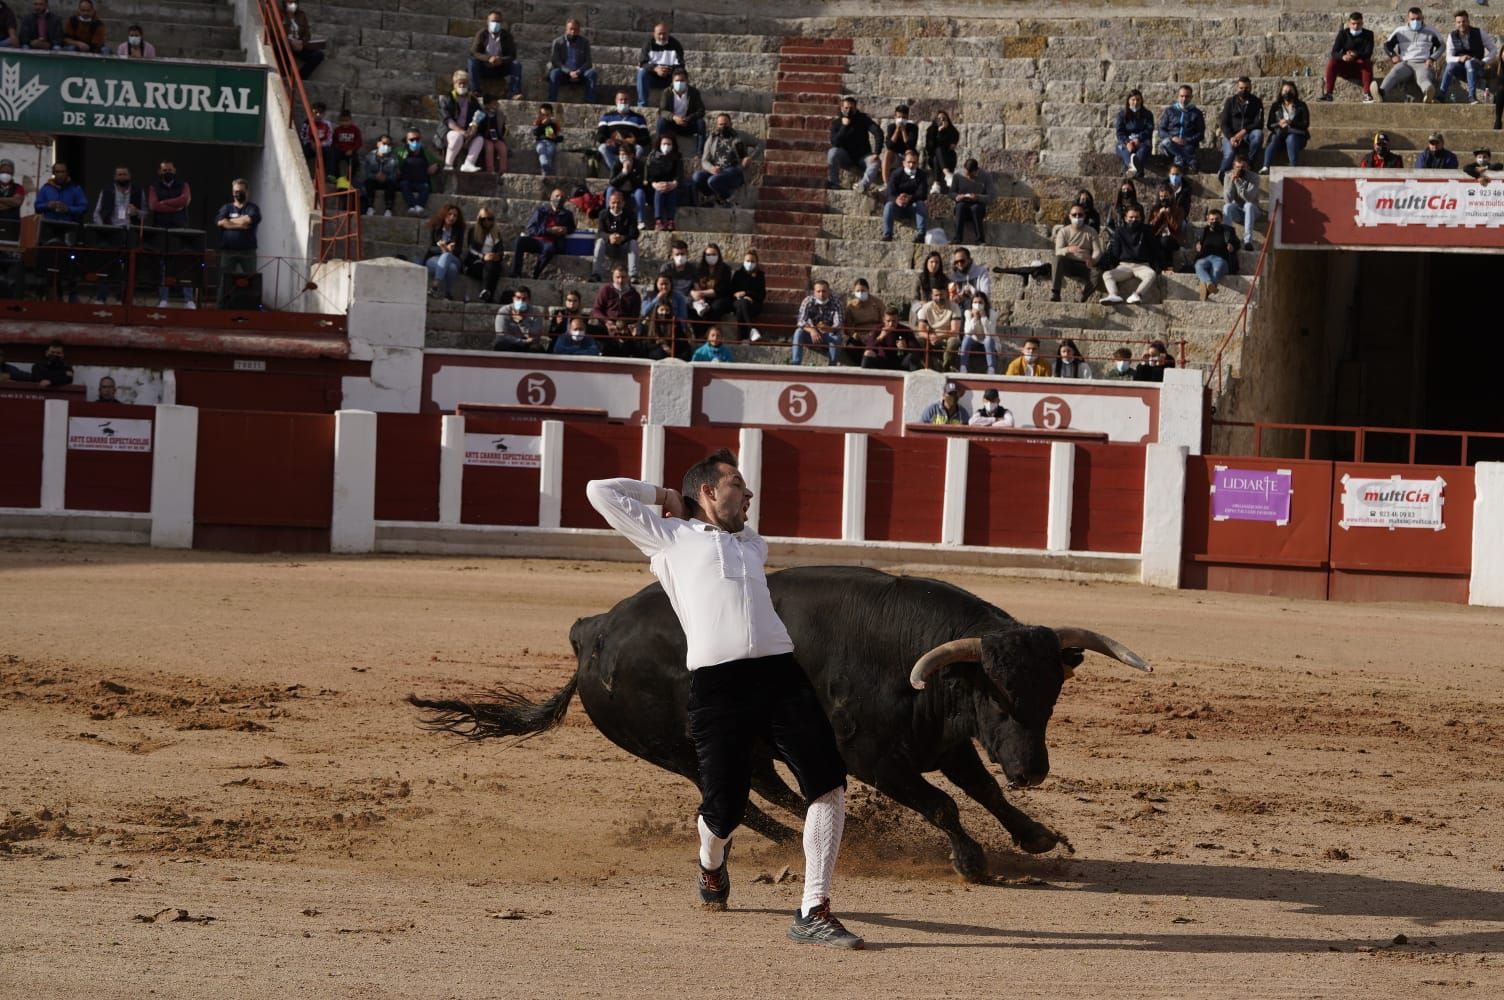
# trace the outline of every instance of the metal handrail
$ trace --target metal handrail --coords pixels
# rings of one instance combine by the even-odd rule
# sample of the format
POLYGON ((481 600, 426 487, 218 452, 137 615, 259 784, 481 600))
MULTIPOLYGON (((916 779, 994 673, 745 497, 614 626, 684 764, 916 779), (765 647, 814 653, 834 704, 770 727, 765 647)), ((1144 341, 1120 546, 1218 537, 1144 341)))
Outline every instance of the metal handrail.
POLYGON ((1214 361, 1217 389, 1219 395, 1223 390, 1223 356, 1241 326, 1246 336, 1248 314, 1251 307, 1251 302, 1264 268, 1266 260, 1272 244, 1275 224, 1280 206, 1280 202, 1276 200, 1271 202, 1264 244, 1260 252, 1254 273, 1251 277, 1243 303, 1231 328, 1218 347, 1214 361))
POLYGON ((1310 460, 1313 432, 1350 434, 1353 438, 1353 462, 1365 463, 1368 439, 1375 436, 1402 436, 1408 439, 1407 464, 1415 464, 1417 443, 1420 438, 1451 438, 1460 440, 1460 460, 1457 464, 1463 466, 1471 464, 1468 460, 1471 440, 1504 440, 1504 432, 1483 432, 1434 429, 1344 425, 1310 424, 1254 421, 1250 422, 1219 422, 1229 426, 1252 426, 1254 431, 1253 455, 1264 458, 1262 448, 1264 431, 1284 430, 1302 432, 1303 436, 1302 460, 1310 460))

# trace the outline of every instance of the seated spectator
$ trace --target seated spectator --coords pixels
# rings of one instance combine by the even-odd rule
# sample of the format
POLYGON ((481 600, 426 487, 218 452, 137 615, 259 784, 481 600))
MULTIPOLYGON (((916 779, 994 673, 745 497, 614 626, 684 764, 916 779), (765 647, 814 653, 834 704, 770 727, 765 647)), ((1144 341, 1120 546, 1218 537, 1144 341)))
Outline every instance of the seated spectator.
POLYGON ((445 170, 453 171, 457 168, 468 173, 481 171, 478 161, 484 145, 480 129, 485 120, 484 97, 472 91, 469 74, 463 70, 453 72, 451 91, 439 96, 437 101, 441 126, 438 143, 443 152, 445 170))
POLYGON ((712 326, 706 331, 704 343, 694 351, 691 361, 697 363, 733 363, 734 358, 729 348, 722 343, 722 334, 720 328, 716 326, 712 326))
POLYGON ((839 350, 844 340, 844 316, 842 308, 830 291, 829 283, 821 279, 814 282, 811 294, 804 298, 798 310, 790 361, 796 366, 802 364, 804 345, 825 346, 831 366, 838 364, 839 350))
POLYGON ((1486 148, 1481 148, 1473 150, 1473 161, 1464 167, 1464 173, 1484 185, 1488 184, 1492 178, 1488 176, 1490 172, 1496 173, 1504 169, 1504 165, 1492 161, 1492 155, 1490 150, 1486 148))
POLYGON ((1157 341, 1151 343, 1145 352, 1142 361, 1134 368, 1133 381, 1163 383, 1164 371, 1167 367, 1173 367, 1173 361, 1169 359, 1163 344, 1157 341))
POLYGON ((96 391, 96 401, 110 403, 119 402, 116 381, 111 377, 107 375, 101 377, 98 381, 96 391))
POLYGON ((1082 211, 1086 226, 1099 231, 1102 227, 1100 215, 1095 206, 1094 198, 1090 190, 1082 188, 1077 191, 1074 201, 1061 220, 1061 225, 1070 225, 1071 217, 1070 209, 1079 207, 1082 211))
POLYGON ((1372 148, 1370 152, 1363 157, 1359 164, 1360 168, 1379 169, 1401 169, 1403 165, 1400 157, 1390 151, 1389 145, 1390 141, 1387 133, 1381 131, 1374 134, 1372 148))
POLYGON ((731 286, 733 311, 737 324, 738 339, 756 341, 761 340, 761 333, 753 325, 765 302, 767 291, 765 274, 760 267, 759 257, 755 249, 747 249, 741 268, 733 272, 731 286))
POLYGON ((507 173, 509 158, 509 149, 505 140, 507 132, 507 123, 498 98, 492 94, 483 96, 485 118, 480 124, 478 134, 481 141, 486 171, 497 174, 507 173))
POLYGON ((475 222, 464 242, 464 252, 462 270, 480 283, 479 302, 492 303, 503 272, 504 244, 501 229, 490 207, 482 207, 477 214, 475 222))
POLYGON ((653 360, 676 357, 686 361, 690 356, 690 338, 686 327, 668 304, 659 302, 638 326, 636 342, 632 346, 632 355, 653 360))
POLYGON ((383 133, 377 140, 372 149, 366 153, 362 166, 362 181, 366 215, 375 215, 377 195, 384 194, 384 215, 390 217, 396 202, 400 172, 399 159, 393 148, 391 136, 383 133))
POLYGON ((696 268, 695 284, 689 293, 691 320, 719 320, 733 311, 732 296, 732 273, 717 243, 706 243, 701 259, 696 268))
POLYGON ((0 0, 0 48, 20 48, 19 35, 19 22, 15 14, 9 6, 0 0))
POLYGON ((961 313, 968 309, 973 295, 980 292, 990 296, 991 288, 991 274, 987 268, 974 262, 969 250, 963 246, 957 246, 952 253, 952 266, 949 274, 948 292, 955 309, 961 313))
POLYGON ((336 178, 343 177, 353 184, 360 155, 364 142, 362 130, 353 121, 350 109, 340 109, 332 135, 333 157, 332 173, 336 178))
POLYGON ((312 119, 306 120, 299 126, 299 137, 304 157, 309 170, 315 177, 316 183, 324 183, 332 170, 333 160, 333 124, 327 120, 325 105, 320 102, 315 102, 311 105, 312 119), (315 176, 321 158, 325 177, 321 178, 315 176))
POLYGON ((694 136, 695 140, 695 156, 702 155, 706 137, 706 109, 698 88, 689 84, 687 73, 683 68, 674 70, 671 87, 665 91, 660 99, 657 134, 661 140, 666 137, 694 136))
POLYGON ((144 40, 144 32, 140 25, 130 25, 127 30, 127 38, 117 46, 115 54, 119 57, 142 59, 156 59, 156 48, 151 42, 144 40))
POLYGON ((1297 167, 1300 154, 1308 142, 1310 124, 1308 107, 1299 97, 1297 86, 1292 81, 1283 81, 1280 86, 1280 98, 1270 109, 1267 125, 1267 142, 1261 174, 1269 174, 1275 155, 1281 148, 1285 151, 1290 167, 1297 167))
POLYGON ((450 203, 444 205, 426 224, 420 238, 425 246, 424 263, 429 275, 429 296, 437 296, 441 291, 445 300, 452 299, 453 281, 460 271, 461 261, 465 254, 465 224, 462 211, 457 204, 450 203))
POLYGON ((916 278, 915 292, 909 310, 910 319, 916 316, 919 309, 930 300, 933 289, 937 287, 948 291, 950 277, 944 266, 941 254, 937 251, 931 251, 926 255, 916 278))
POLYGON ((613 171, 607 183, 608 190, 620 191, 624 196, 630 198, 635 208, 639 229, 645 228, 647 220, 647 186, 644 171, 644 164, 638 157, 633 146, 625 145, 619 151, 613 167, 613 171))
POLYGON ((713 199, 718 208, 730 206, 730 199, 745 182, 745 171, 751 164, 750 144, 740 137, 732 125, 730 114, 722 113, 716 116, 714 128, 704 147, 700 170, 693 175, 693 184, 698 192, 713 199))
POLYGON ((1036 338, 1031 337, 1025 340, 1020 356, 1014 358, 1004 374, 1011 377, 1050 377, 1050 367, 1039 357, 1040 341, 1036 338))
POLYGON ((1166 184, 1161 186, 1156 193, 1155 201, 1148 207, 1146 221, 1156 245, 1160 267, 1167 272, 1172 270, 1176 254, 1182 246, 1187 234, 1186 220, 1170 186, 1166 184))
POLYGON ((901 322, 900 309, 890 306, 885 313, 881 327, 865 346, 860 367, 872 369, 914 371, 922 367, 923 348, 912 330, 901 322))
POLYGON ((94 3, 90 0, 79 0, 76 13, 69 17, 64 27, 63 38, 63 50, 81 53, 101 54, 105 52, 106 32, 104 23, 97 18, 94 3))
POLYGON ((1178 164, 1171 163, 1168 167, 1165 183, 1170 186, 1175 204, 1179 206, 1183 216, 1189 219, 1192 202, 1192 195, 1183 170, 1178 164))
POLYGON ((651 204, 655 231, 674 231, 678 204, 680 183, 683 176, 682 162, 677 145, 672 136, 663 136, 659 139, 658 150, 649 156, 644 166, 644 178, 651 195, 651 204))
POLYGON ((982 397, 983 401, 976 413, 972 415, 968 422, 970 426, 993 426, 1011 428, 1015 426, 1013 415, 1000 403, 999 392, 996 388, 989 387, 983 391, 982 397))
MULTIPOLYGON (((641 315, 647 318, 660 303, 666 304, 677 319, 683 321, 687 319, 689 308, 688 290, 693 284, 693 276, 685 285, 685 291, 681 292, 676 289, 674 280, 669 274, 669 265, 665 264, 662 272, 654 280, 653 294, 641 303, 641 315)), ((687 260, 687 254, 682 253, 682 245, 675 249, 675 257, 687 260)))
POLYGON ((550 338, 567 336, 572 321, 578 317, 586 320, 588 329, 590 317, 582 310, 580 293, 572 289, 565 293, 562 307, 550 310, 547 326, 547 333, 550 338))
POLYGON ((918 168, 918 153, 912 149, 904 154, 902 169, 893 172, 888 181, 886 189, 887 199, 883 211, 881 240, 890 243, 894 237, 894 228, 898 218, 913 218, 915 226, 914 243, 922 243, 927 229, 928 213, 926 202, 929 184, 926 172, 918 168))
POLYGON ((668 25, 661 22, 654 25, 651 38, 641 48, 636 81, 639 107, 649 107, 650 90, 669 87, 675 70, 686 67, 683 45, 670 35, 668 25))
POLYGON ((858 109, 856 98, 844 95, 840 103, 840 114, 832 120, 827 155, 827 189, 840 188, 840 171, 844 169, 861 171, 863 175, 855 188, 864 192, 876 181, 880 171, 880 159, 873 148, 881 149, 884 139, 883 131, 870 116, 858 109))
POLYGON ((1445 45, 1436 31, 1424 23, 1423 13, 1419 7, 1411 7, 1408 12, 1408 22, 1393 31, 1384 42, 1383 50, 1390 56, 1391 66, 1380 86, 1380 98, 1386 102, 1406 83, 1413 80, 1422 93, 1424 103, 1431 103, 1435 100, 1436 88, 1432 64, 1445 50, 1445 45))
POLYGON ((1224 182, 1223 196, 1224 204, 1224 218, 1230 226, 1241 221, 1243 228, 1243 247, 1252 251, 1258 220, 1258 180, 1252 173, 1246 160, 1237 159, 1224 182))
POLYGON ((635 158, 640 158, 649 139, 648 123, 644 117, 630 106, 630 94, 624 89, 616 92, 614 106, 603 113, 598 122, 595 136, 602 162, 610 170, 618 163, 620 150, 631 147, 635 158))
POLYGON ((59 339, 54 339, 49 342, 42 360, 35 363, 32 367, 28 381, 36 384, 43 389, 56 388, 72 384, 74 376, 73 368, 64 360, 64 343, 59 339))
POLYGON ((1159 121, 1160 152, 1168 157, 1172 162, 1179 163, 1187 174, 1194 174, 1196 170, 1196 155, 1205 135, 1205 121, 1201 110, 1193 104, 1193 89, 1187 85, 1180 85, 1175 103, 1165 109, 1159 121))
POLYGON ((969 371, 972 357, 980 343, 985 355, 987 375, 995 375, 999 350, 989 297, 986 293, 978 291, 971 298, 968 306, 963 315, 963 335, 960 346, 962 369, 969 371))
POLYGON ((1057 378, 1080 379, 1094 379, 1094 373, 1089 363, 1081 357, 1078 349, 1073 339, 1065 338, 1060 341, 1057 347, 1057 356, 1051 368, 1051 376, 1057 378))
POLYGON ((1362 12, 1353 12, 1349 17, 1345 28, 1339 29, 1333 44, 1325 71, 1324 88, 1320 100, 1324 102, 1332 101, 1336 77, 1359 83, 1364 103, 1372 103, 1377 97, 1373 76, 1373 62, 1374 36, 1372 31, 1364 27, 1362 12))
POLYGON ((1428 136, 1427 148, 1418 153, 1414 165, 1415 169, 1432 169, 1455 170, 1459 169, 1459 161, 1455 153, 1445 147, 1445 140, 1442 133, 1434 131, 1428 136))
POLYGON ((425 145, 420 134, 414 129, 409 129, 405 134, 405 145, 397 154, 399 169, 397 181, 410 215, 423 215, 432 190, 432 177, 440 169, 440 161, 437 155, 425 145))
POLYGON ((948 112, 942 109, 935 112, 932 122, 926 128, 924 137, 925 163, 934 181, 931 193, 938 194, 942 192, 942 180, 945 189, 949 189, 958 161, 956 148, 960 140, 959 134, 948 112))
MULTIPOLYGON (((1250 77, 1244 76, 1237 79, 1234 94, 1224 102, 1219 118, 1223 154, 1217 176, 1220 185, 1238 152, 1243 152, 1249 162, 1255 162, 1265 139, 1264 127, 1265 123, 1263 102, 1253 91, 1250 77)), ((1270 114, 1271 134, 1274 118, 1270 114)))
MULTIPOLYGON (((908 152, 915 152, 917 160, 919 132, 917 123, 908 118, 909 109, 907 104, 898 104, 895 108, 894 115, 884 133, 880 161, 880 179, 882 185, 887 186, 896 164, 901 163, 908 152)), ((864 185, 868 184, 865 177, 864 185)))
POLYGON ((1148 157, 1151 151, 1155 128, 1153 114, 1145 107, 1141 91, 1133 88, 1126 97, 1123 108, 1118 111, 1115 119, 1116 151, 1123 164, 1128 177, 1132 178, 1145 172, 1148 157))
POLYGON ((1081 283, 1080 301, 1086 302, 1093 289, 1092 273, 1105 248, 1099 230, 1092 226, 1084 206, 1078 203, 1071 206, 1068 212, 1068 223, 1057 228, 1054 237, 1054 265, 1050 301, 1060 301, 1061 288, 1065 279, 1069 277, 1081 283))
POLYGON ((590 43, 582 34, 580 21, 572 17, 566 21, 564 34, 552 42, 548 75, 548 101, 557 103, 559 96, 559 89, 562 84, 583 84, 585 103, 594 104, 598 75, 593 66, 590 43))
POLYGON ((1128 304, 1142 303, 1142 293, 1152 287, 1157 276, 1160 264, 1156 243, 1138 207, 1129 207, 1125 212, 1123 225, 1113 231, 1111 240, 1099 263, 1102 280, 1107 293, 1101 300, 1103 304, 1119 304, 1125 301, 1119 293, 1118 282, 1126 278, 1136 278, 1137 288, 1126 300, 1128 304))
POLYGON ((1112 363, 1102 377, 1107 380, 1119 380, 1130 381, 1134 379, 1134 374, 1131 350, 1125 347, 1120 347, 1114 351, 1112 363))
POLYGON ((926 360, 929 366, 947 371, 954 371, 956 354, 959 349, 962 325, 960 312, 950 303, 950 286, 932 288, 930 301, 921 306, 914 318, 917 336, 920 341, 927 345, 926 360))
POLYGON ((585 356, 600 356, 601 350, 595 339, 588 334, 586 317, 582 315, 573 317, 569 320, 568 335, 554 338, 552 353, 562 355, 585 356))
POLYGON ((940 400, 929 404, 921 415, 920 422, 927 424, 954 425, 966 425, 970 418, 969 412, 959 403, 960 387, 954 381, 946 381, 940 400))
POLYGON ((547 352, 550 343, 544 334, 545 320, 541 311, 532 306, 530 290, 525 286, 514 288, 511 304, 500 308, 496 316, 494 327, 496 335, 492 345, 493 351, 525 352, 547 352))
POLYGON ((62 49, 64 45, 64 27, 61 18, 50 11, 48 0, 33 0, 33 12, 22 17, 18 29, 18 40, 21 47, 42 51, 62 49))
POLYGON ((539 164, 540 176, 548 176, 552 172, 558 148, 563 139, 562 127, 555 116, 553 106, 547 102, 539 105, 538 113, 533 123, 532 133, 539 164))
POLYGON ((1143 215, 1143 207, 1139 201, 1134 182, 1126 178, 1120 185, 1112 207, 1109 211, 1106 228, 1110 231, 1119 228, 1124 224, 1126 212, 1130 208, 1136 208, 1143 215))
POLYGON ((1223 213, 1215 207, 1208 207, 1206 214, 1206 226, 1196 239, 1194 268, 1199 280, 1199 300, 1204 301, 1217 293, 1221 281, 1226 275, 1238 273, 1238 239, 1235 231, 1223 223, 1223 213))
POLYGON ((601 282, 607 256, 616 261, 625 258, 633 281, 638 280, 638 242, 639 232, 635 214, 626 211, 625 198, 620 190, 610 190, 607 200, 607 210, 601 214, 597 221, 597 237, 594 248, 593 267, 590 281, 601 282))
POLYGON ((618 266, 612 269, 610 282, 604 285, 597 293, 591 315, 609 337, 608 346, 612 353, 625 353, 623 338, 629 337, 642 311, 642 301, 640 295, 630 282, 625 268, 618 266))
POLYGON ((563 246, 565 238, 576 230, 576 222, 573 213, 566 205, 562 189, 556 187, 551 191, 548 202, 535 208, 525 228, 514 244, 511 277, 520 277, 524 253, 536 254, 536 262, 531 276, 535 281, 563 246))
POLYGON ((296 67, 302 80, 308 80, 320 64, 324 61, 325 55, 321 48, 315 47, 309 19, 296 0, 287 0, 284 7, 284 28, 293 52, 296 67))
POLYGON ((981 244, 986 243, 985 220, 989 205, 995 196, 995 187, 991 174, 980 170, 978 161, 973 157, 966 161, 962 170, 950 176, 950 187, 954 202, 954 229, 956 242, 965 242, 968 226, 974 233, 974 242, 981 244))
POLYGON ((478 90, 484 91, 489 80, 506 80, 506 96, 512 100, 520 100, 522 96, 522 66, 518 58, 513 34, 502 25, 502 13, 497 9, 488 13, 486 23, 472 39, 467 68, 469 79, 478 90))
POLYGON ((1454 78, 1465 77, 1467 88, 1467 104, 1478 104, 1477 85, 1487 65, 1494 63, 1499 55, 1494 42, 1486 33, 1470 24, 1470 18, 1466 11, 1458 11, 1454 17, 1455 30, 1449 33, 1446 42, 1445 67, 1439 89, 1441 100, 1447 103, 1450 83, 1454 78))
POLYGON ((887 308, 882 299, 872 294, 866 278, 856 278, 844 304, 845 350, 847 364, 855 366, 861 365, 866 348, 880 327, 887 308))

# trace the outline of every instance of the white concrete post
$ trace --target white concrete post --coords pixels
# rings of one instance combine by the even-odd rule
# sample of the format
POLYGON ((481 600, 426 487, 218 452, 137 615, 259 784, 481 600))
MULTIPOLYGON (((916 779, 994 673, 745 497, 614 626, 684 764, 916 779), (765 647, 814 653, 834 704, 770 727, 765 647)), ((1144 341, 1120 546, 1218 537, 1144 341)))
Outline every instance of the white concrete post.
POLYGON ((647 424, 642 426, 641 459, 640 480, 658 486, 663 486, 665 452, 665 432, 662 425, 647 424))
POLYGON ((1480 463, 1474 466, 1475 488, 1472 549, 1472 565, 1469 596, 1469 604, 1504 608, 1504 463, 1480 463))
POLYGON ((60 399, 47 399, 44 404, 42 471, 40 500, 42 510, 57 511, 64 509, 65 496, 68 423, 68 401, 60 399))
POLYGON ((846 433, 844 439, 842 517, 842 540, 849 542, 860 542, 865 540, 865 522, 867 506, 867 454, 868 439, 865 433, 846 433))
POLYGON ((155 406, 151 495, 151 546, 163 548, 192 548, 194 532, 198 415, 198 408, 166 404, 155 406))
POLYGON ((465 418, 461 415, 446 415, 442 418, 439 495, 439 519, 441 524, 453 525, 460 524, 465 445, 465 418))
POLYGON ((738 466, 745 482, 754 495, 749 507, 748 523, 756 532, 759 523, 762 487, 761 476, 763 465, 763 431, 759 428, 744 428, 739 432, 738 453, 738 466))
POLYGON ((161 403, 175 406, 177 393, 176 373, 174 369, 165 369, 162 374, 162 388, 161 403))
POLYGON ((653 364, 650 377, 648 419, 649 424, 667 426, 689 426, 692 422, 693 369, 688 363, 675 359, 665 359, 653 364))
POLYGON ((334 456, 333 500, 330 533, 330 551, 338 553, 370 552, 374 549, 377 431, 376 413, 362 410, 341 410, 336 413, 334 456))
POLYGON ((541 461, 539 491, 539 527, 555 529, 561 527, 564 423, 557 420, 546 420, 542 422, 541 443, 541 461))
POLYGON ((1147 585, 1171 588, 1180 587, 1183 544, 1185 497, 1187 477, 1186 461, 1188 450, 1185 446, 1156 443, 1146 446, 1141 547, 1141 582, 1147 585))
POLYGON ((1191 455, 1202 455, 1203 407, 1204 396, 1202 372, 1190 369, 1172 368, 1164 371, 1164 380, 1160 387, 1160 402, 1158 443, 1185 446, 1191 455))
POLYGON ((941 544, 961 545, 964 537, 966 489, 968 476, 969 442, 965 437, 949 437, 947 441, 941 536, 941 544))
POLYGON ((1075 445, 1070 442, 1056 441, 1051 443, 1046 548, 1053 552, 1069 551, 1071 535, 1074 485, 1075 445))

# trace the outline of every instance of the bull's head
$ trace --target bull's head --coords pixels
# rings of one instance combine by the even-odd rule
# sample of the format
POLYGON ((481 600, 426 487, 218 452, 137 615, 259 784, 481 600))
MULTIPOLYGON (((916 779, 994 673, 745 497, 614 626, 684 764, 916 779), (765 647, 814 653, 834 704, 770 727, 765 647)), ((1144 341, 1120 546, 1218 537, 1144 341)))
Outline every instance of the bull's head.
POLYGON ((994 762, 1001 766, 1012 785, 1034 785, 1042 781, 1050 771, 1045 730, 1064 681, 1072 676, 1085 651, 1098 652, 1145 672, 1153 671, 1149 664, 1125 646, 1108 637, 1084 629, 1020 626, 982 636, 958 639, 939 645, 919 658, 909 675, 912 686, 922 690, 935 672, 956 663, 979 663, 989 684, 976 700, 977 736, 994 762))

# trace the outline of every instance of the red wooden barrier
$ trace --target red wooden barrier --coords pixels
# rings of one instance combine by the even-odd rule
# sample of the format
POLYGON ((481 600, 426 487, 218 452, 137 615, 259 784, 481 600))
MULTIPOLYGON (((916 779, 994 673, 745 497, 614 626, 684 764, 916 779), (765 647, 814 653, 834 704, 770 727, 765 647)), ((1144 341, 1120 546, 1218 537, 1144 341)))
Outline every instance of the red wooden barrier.
POLYGON ((339 409, 342 399, 342 375, 336 371, 328 374, 179 369, 176 373, 177 391, 176 401, 180 405, 223 408, 254 411, 300 412, 329 414, 339 409))
POLYGON ((379 520, 433 522, 439 519, 439 492, 442 416, 433 414, 378 413, 375 482, 375 517, 379 520))
MULTIPOLYGON (((466 465, 463 470, 461 506, 461 523, 471 524, 536 526, 539 518, 541 469, 515 468, 496 468, 466 465)), ((488 417, 466 417, 466 435, 510 435, 541 436, 540 423, 488 417)))
POLYGON ((40 399, 20 399, 0 398, 0 471, 0 507, 36 508, 41 505, 41 491, 44 412, 44 401, 40 399))
POLYGON ((642 432, 641 426, 583 423, 564 425, 561 512, 561 526, 571 528, 605 528, 609 527, 590 505, 585 495, 585 484, 592 479, 619 477, 639 478, 641 462, 642 432))
POLYGON ((201 409, 200 413, 195 492, 195 547, 251 551, 328 551, 332 502, 335 417, 326 414, 274 413, 201 409))
POLYGON ((763 461, 761 502, 758 531, 765 536, 816 538, 839 538, 841 534, 844 435, 817 431, 794 431, 765 429, 762 437, 763 461))
MULTIPOLYGON (((1050 445, 978 440, 968 443, 968 478, 966 487, 964 545, 1044 549, 1047 543, 1048 499, 1050 472, 1050 445)), ((939 502, 943 484, 914 484, 913 497, 915 503, 939 502)))
MULTIPOLYGON (((118 452, 70 449, 66 452, 65 508, 72 510, 150 512, 153 452, 118 452)), ((155 407, 104 403, 77 402, 69 404, 69 419, 82 418, 104 422, 111 419, 146 420, 152 424, 154 438, 155 407)))
MULTIPOLYGON (((666 427, 664 447, 664 485, 678 489, 684 473, 691 465, 720 448, 727 448, 735 452, 739 449, 739 432, 737 428, 719 427, 666 427)), ((766 454, 763 468, 767 467, 766 454)))
POLYGON ((941 499, 946 467, 946 440, 940 436, 888 437, 871 436, 867 442, 867 469, 865 539, 938 544, 940 540, 943 511, 941 499))
POLYGON ((1077 444, 1075 448, 1075 458, 1070 547, 1074 551, 1136 553, 1141 552, 1144 486, 1145 450, 1143 446, 1124 444, 1077 444))
POLYGON ((1387 600, 1468 602, 1475 493, 1474 471, 1471 467, 1336 463, 1331 488, 1330 598, 1336 600, 1382 601, 1387 600), (1440 531, 1417 528, 1340 527, 1343 516, 1343 477, 1386 479, 1397 474, 1408 480, 1444 480, 1443 525, 1440 531))

